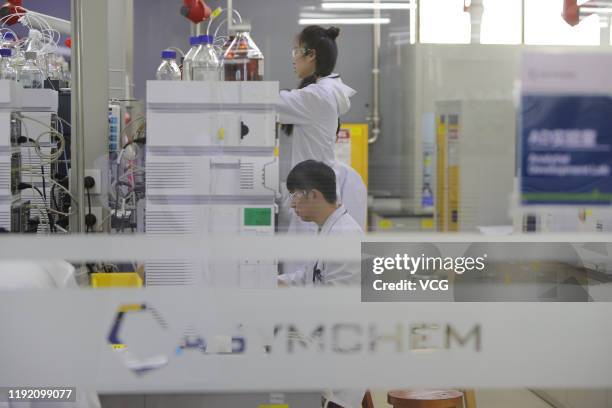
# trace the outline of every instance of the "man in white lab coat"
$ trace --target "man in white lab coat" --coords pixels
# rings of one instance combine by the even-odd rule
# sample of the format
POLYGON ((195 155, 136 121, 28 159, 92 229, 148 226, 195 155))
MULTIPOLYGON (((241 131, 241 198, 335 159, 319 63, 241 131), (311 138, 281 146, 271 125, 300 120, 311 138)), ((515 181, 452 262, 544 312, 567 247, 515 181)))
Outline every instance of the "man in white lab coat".
MULTIPOLYGON (((343 205, 351 216, 358 224, 363 231, 366 231, 367 211, 367 189, 359 173, 351 167, 339 161, 334 161, 331 166, 336 174, 336 190, 339 203, 343 205)), ((309 222, 305 222, 297 216, 291 208, 291 204, 288 192, 283 205, 290 209, 292 214, 287 233, 292 234, 315 234, 318 228, 315 223, 309 222)))
MULTIPOLYGON (((364 232, 342 204, 338 204, 338 197, 336 185, 336 174, 332 168, 324 163, 313 160, 307 160, 296 165, 289 174, 287 180, 287 186, 291 196, 291 207, 303 221, 314 223, 318 230, 318 235, 360 235, 364 232)), ((360 267, 359 262, 329 262, 323 259, 318 259, 305 264, 305 267, 294 272, 279 276, 280 284, 288 285, 360 285, 360 267)), ((325 396, 327 408, 360 408, 366 390, 336 390, 325 396)))
MULTIPOLYGON (((366 231, 367 211, 367 189, 359 173, 351 167, 339 161, 334 161, 331 166, 336 174, 336 188, 338 203, 342 205, 347 210, 349 215, 355 220, 363 231, 366 231)), ((283 203, 281 206, 281 214, 283 208, 288 208, 288 213, 284 216, 289 218, 287 234, 311 235, 316 235, 318 228, 317 224, 313 222, 305 222, 295 214, 295 212, 291 207, 291 201, 288 191, 283 197, 283 203)), ((282 269, 283 273, 292 273, 305 267, 304 262, 282 262, 282 269)))
MULTIPOLYGON (((287 184, 291 199, 291 207, 302 221, 315 224, 319 236, 338 235, 349 235, 362 234, 363 230, 342 204, 338 204, 338 198, 336 184, 336 175, 333 169, 324 163, 313 160, 307 160, 295 166, 288 175, 287 184)), ((356 285, 360 284, 359 264, 334 262, 318 259, 307 263, 299 270, 279 276, 280 283, 295 285, 323 285, 352 284, 356 285)))

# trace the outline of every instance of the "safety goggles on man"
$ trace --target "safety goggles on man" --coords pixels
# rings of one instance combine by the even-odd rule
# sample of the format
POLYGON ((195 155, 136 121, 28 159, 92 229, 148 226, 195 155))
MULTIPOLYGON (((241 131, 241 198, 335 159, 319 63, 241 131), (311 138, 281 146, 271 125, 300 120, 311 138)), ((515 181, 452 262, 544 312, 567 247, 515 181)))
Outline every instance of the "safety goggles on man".
POLYGON ((302 199, 302 198, 307 196, 308 192, 304 190, 300 190, 302 191, 296 191, 292 193, 289 194, 290 200, 290 202, 294 203, 302 199))

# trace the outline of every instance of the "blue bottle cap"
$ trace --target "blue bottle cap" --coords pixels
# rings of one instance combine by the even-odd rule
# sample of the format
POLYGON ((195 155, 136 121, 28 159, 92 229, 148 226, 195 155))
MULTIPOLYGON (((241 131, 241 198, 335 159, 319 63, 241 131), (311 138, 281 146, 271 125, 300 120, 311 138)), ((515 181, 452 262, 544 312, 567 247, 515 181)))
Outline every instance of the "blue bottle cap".
POLYGON ((164 59, 175 59, 176 57, 176 52, 171 50, 164 50, 163 52, 162 50, 161 57, 164 59))
POLYGON ((213 36, 207 35, 203 35, 201 36, 200 37, 200 41, 205 44, 213 44, 213 36))

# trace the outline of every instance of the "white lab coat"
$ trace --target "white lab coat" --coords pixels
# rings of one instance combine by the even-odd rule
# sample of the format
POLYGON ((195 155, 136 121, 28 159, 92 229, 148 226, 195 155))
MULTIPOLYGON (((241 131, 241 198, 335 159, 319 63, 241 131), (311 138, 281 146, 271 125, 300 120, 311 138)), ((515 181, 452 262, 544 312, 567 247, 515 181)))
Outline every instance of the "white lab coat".
MULTIPOLYGON (((338 218, 336 223, 326 223, 319 234, 364 233, 367 209, 367 192, 362 180, 354 177, 355 172, 352 168, 335 161, 334 147, 336 140, 339 117, 350 110, 350 98, 357 92, 344 84, 337 74, 333 74, 327 77, 321 78, 316 83, 299 90, 281 91, 279 104, 277 108, 281 124, 294 124, 292 135, 280 134, 280 161, 281 199, 279 219, 279 230, 291 233, 315 234, 317 230, 316 223, 303 223, 290 207, 290 200, 286 185, 287 175, 294 166, 303 161, 311 159, 323 162, 333 167, 336 174, 339 201, 343 204, 328 220, 338 218)), ((323 263, 328 280, 326 284, 359 283, 359 267, 353 273, 343 264, 323 263)), ((305 263, 285 263, 285 274, 279 278, 289 284, 306 284, 309 278, 312 283, 312 268, 315 264, 305 263)), ((360 392, 336 392, 330 400, 349 408, 357 408, 361 406, 360 392)))
POLYGON ((280 123, 294 125, 292 135, 287 135, 282 131, 280 139, 280 180, 285 183, 289 171, 300 162, 311 159, 324 162, 331 165, 334 160, 334 153, 339 117, 350 110, 350 98, 357 92, 344 84, 336 73, 326 77, 321 78, 315 83, 301 89, 280 92, 280 100, 277 107, 280 123))
MULTIPOLYGON (((343 163, 335 161, 332 166, 336 174, 337 194, 339 204, 343 205, 351 216, 358 224, 362 231, 366 231, 367 207, 367 189, 359 173, 351 167, 343 163)), ((283 187, 281 198, 283 200, 281 204, 281 212, 286 220, 287 225, 285 231, 289 234, 312 235, 316 234, 318 229, 317 225, 313 222, 305 222, 300 219, 290 207, 290 198, 287 190, 283 187)), ((292 273, 297 270, 305 268, 305 262, 283 262, 282 267, 283 273, 292 273)))
POLYGON ((2 261, 0 264, 0 290, 39 289, 64 288, 74 288, 78 287, 75 277, 75 269, 71 264, 62 261, 54 262, 9 261, 2 261))
POLYGON ((336 174, 337 190, 340 202, 348 211, 348 212, 359 225, 363 232, 367 230, 366 221, 367 223, 367 189, 361 175, 353 168, 341 162, 337 161, 332 166, 336 174))
MULTIPOLYGON (((75 277, 75 270, 72 265, 64 261, 52 262, 8 261, 2 261, 0 265, 0 291, 11 290, 50 289, 77 288, 78 286, 75 277)), ((100 408, 101 404, 96 392, 87 390, 77 389, 77 402, 22 402, 16 403, 0 402, 0 408, 36 408, 40 407, 49 408, 100 408)))
MULTIPOLYGON (((337 133, 339 117, 349 111, 351 105, 350 98, 357 92, 344 84, 336 73, 326 77, 321 78, 315 83, 301 89, 280 92, 279 103, 277 107, 280 123, 293 125, 293 131, 290 136, 281 131, 280 140, 280 164, 281 198, 279 217, 279 231, 294 233, 312 233, 316 230, 314 226, 310 226, 300 221, 290 208, 289 194, 286 188, 286 179, 291 169, 300 162, 311 159, 323 162, 333 167, 335 160, 334 149, 337 133)), ((352 215, 359 216, 350 211, 352 215)))
MULTIPOLYGON (((360 285, 360 262, 331 262, 320 258, 306 263, 304 267, 294 272, 278 276, 284 283, 292 285, 316 286, 321 285, 360 285), (315 278, 315 270, 319 271, 321 279, 315 278)), ((363 234, 363 231, 344 206, 340 205, 329 217, 319 231, 319 236, 340 235, 348 235, 363 234)), ((336 390, 325 395, 326 399, 346 408, 360 408, 366 390, 336 390)))
MULTIPOLYGON (((302 264, 302 267, 292 272, 288 272, 279 276, 280 280, 289 285, 307 286, 312 285, 358 285, 360 282, 360 266, 358 262, 341 262, 329 261, 322 259, 316 259, 302 264), (320 271, 320 279, 315 277, 315 271, 320 271)), ((363 231, 358 224, 351 216, 343 205, 340 205, 328 218, 318 233, 319 236, 340 235, 348 235, 363 234, 363 231)))

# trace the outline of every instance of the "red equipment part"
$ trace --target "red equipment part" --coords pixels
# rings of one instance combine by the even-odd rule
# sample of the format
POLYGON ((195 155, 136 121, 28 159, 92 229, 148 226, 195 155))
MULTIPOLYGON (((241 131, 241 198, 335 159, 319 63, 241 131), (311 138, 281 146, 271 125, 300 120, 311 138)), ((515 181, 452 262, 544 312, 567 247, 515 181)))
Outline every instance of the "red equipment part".
POLYGON ((563 15, 562 13, 563 18, 569 25, 574 26, 579 23, 579 8, 577 4, 577 0, 564 0, 563 15))
MULTIPOLYGON (((23 0, 9 0, 0 7, 0 20, 12 14, 21 13, 25 13, 26 11, 22 6, 23 0)), ((8 19, 2 21, 4 21, 6 25, 13 25, 17 23, 19 19, 19 16, 15 16, 8 19)))
POLYGON ((584 6, 591 8, 590 12, 582 11, 582 16, 592 15, 596 12, 597 8, 601 8, 601 2, 597 2, 596 0, 591 0, 584 2, 579 7, 576 0, 564 0, 563 18, 569 25, 574 26, 580 22, 580 18, 581 12, 580 8, 584 6))
POLYGON ((202 22, 210 17, 212 11, 205 3, 203 0, 183 0, 183 5, 181 8, 181 14, 191 21, 196 24, 202 22))

